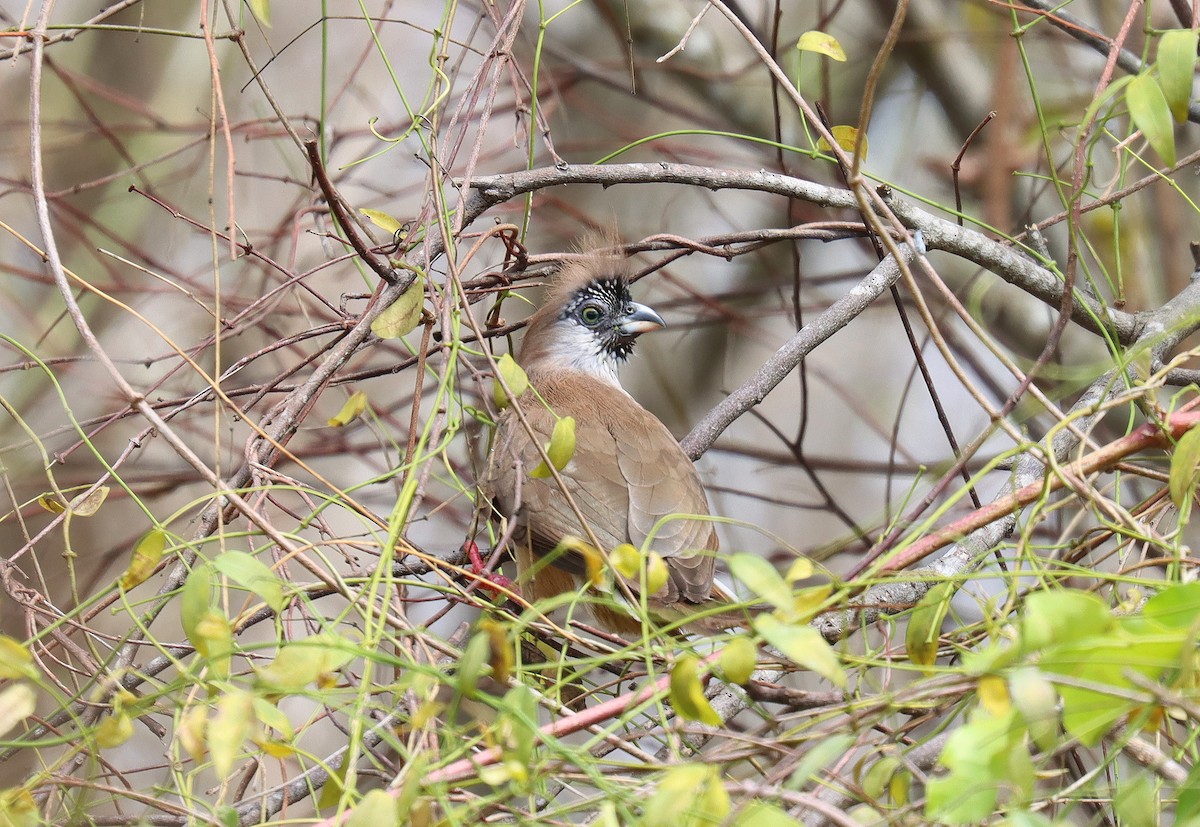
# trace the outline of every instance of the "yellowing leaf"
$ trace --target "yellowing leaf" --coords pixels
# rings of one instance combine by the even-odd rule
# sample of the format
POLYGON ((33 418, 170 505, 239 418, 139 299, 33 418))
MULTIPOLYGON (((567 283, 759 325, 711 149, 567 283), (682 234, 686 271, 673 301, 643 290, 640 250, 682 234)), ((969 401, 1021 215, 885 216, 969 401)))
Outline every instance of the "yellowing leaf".
POLYGON ((840 62, 845 62, 847 57, 839 41, 831 35, 817 30, 810 30, 801 35, 796 44, 796 49, 802 52, 806 51, 821 54, 840 62))
POLYGON ((176 734, 180 744, 193 760, 199 762, 204 756, 207 750, 206 736, 208 717, 208 707, 202 704, 198 704, 186 710, 182 716, 176 734))
MULTIPOLYGON (((847 125, 835 125, 830 128, 831 133, 840 148, 849 153, 854 151, 858 137, 858 128, 847 125)), ((817 143, 818 149, 823 152, 830 152, 832 148, 828 141, 822 136, 817 143)), ((862 159, 866 159, 868 152, 868 142, 864 136, 862 144, 862 159)))
MULTIPOLYGON (((507 352, 497 360, 497 372, 513 395, 513 398, 519 398, 529 386, 528 378, 525 372, 507 352)), ((495 381, 493 387, 493 397, 497 407, 501 409, 506 408, 511 401, 500 381, 495 381)))
POLYGON ((332 633, 320 633, 301 640, 293 641, 281 647, 274 660, 268 666, 257 670, 259 680, 272 690, 284 692, 298 692, 310 684, 329 685, 336 671, 355 658, 353 644, 348 640, 332 633))
POLYGON ((1133 78, 1126 89, 1125 98, 1133 125, 1140 130, 1150 145, 1168 166, 1175 163, 1175 150, 1174 125, 1167 100, 1157 79, 1149 73, 1143 73, 1133 78))
POLYGON ((248 735, 253 716, 252 697, 247 691, 239 689, 233 689, 220 696, 216 703, 216 711, 208 725, 208 745, 215 772, 218 778, 229 776, 239 755, 242 751, 242 745, 248 735))
POLYGON ((0 739, 34 713, 36 708, 36 694, 33 688, 24 683, 15 683, 0 690, 0 739))
POLYGON ((127 741, 133 735, 133 725, 131 717, 126 712, 117 712, 103 719, 97 728, 95 736, 97 744, 104 749, 119 746, 127 741))
POLYGON ((165 531, 159 527, 155 527, 142 537, 135 546, 129 566, 121 576, 118 581, 120 588, 127 591, 142 583, 151 576, 161 560, 165 549, 167 536, 165 531))
MULTIPOLYGON (((546 452, 554 468, 559 471, 564 469, 574 454, 575 448, 575 421, 573 417, 567 416, 557 419, 550 440, 546 447, 546 452)), ((546 478, 552 475, 544 460, 529 473, 532 478, 546 478)))
POLYGON ((487 636, 489 644, 488 662, 492 670, 492 678, 501 683, 507 683, 514 664, 514 648, 509 642, 507 628, 502 624, 492 619, 482 619, 479 624, 480 631, 487 636))
POLYGON ((6 635, 0 635, 0 679, 33 678, 37 677, 37 671, 34 666, 32 656, 24 644, 6 635))
POLYGON ((402 223, 388 213, 373 209, 363 208, 359 211, 365 216, 376 226, 388 233, 388 235, 394 237, 397 232, 403 228, 402 223))
POLYGON ((365 411, 367 404, 367 395, 362 391, 357 391, 349 397, 336 415, 327 421, 327 425, 334 427, 341 427, 348 424, 356 419, 365 411))
POLYGON ((1186 121, 1191 100, 1195 68, 1197 59, 1198 31, 1191 29, 1178 29, 1164 32, 1159 42, 1157 57, 1157 64, 1163 92, 1174 120, 1179 123, 1186 121))
POLYGON ((210 677, 217 679, 228 678, 230 661, 232 654, 232 631, 229 621, 217 608, 209 608, 200 618, 189 638, 198 653, 208 661, 212 673, 210 677))
POLYGON ((685 654, 680 657, 671 671, 669 685, 669 697, 677 713, 686 720, 696 721, 712 726, 719 726, 723 721, 705 696, 703 683, 700 678, 700 660, 694 656, 685 654))
POLYGON ((196 647, 195 634, 198 625, 211 606, 211 595, 212 573, 211 565, 201 561, 189 574, 181 590, 180 603, 180 620, 182 628, 189 641, 196 647))
POLYGON ((45 510, 53 514, 63 513, 68 508, 66 503, 57 493, 49 492, 39 496, 37 502, 45 510))
POLYGON ((371 331, 381 339, 392 339, 401 338, 417 327, 421 317, 421 311, 424 300, 424 278, 418 277, 411 286, 371 323, 371 331))
POLYGON ((749 680, 755 669, 757 660, 757 648, 750 638, 742 634, 729 640, 719 653, 717 664, 729 682, 737 684, 744 684, 749 680))
POLYGON ((111 489, 107 486, 98 486, 89 493, 79 495, 70 502, 69 509, 73 516, 84 517, 89 517, 95 514, 106 499, 111 489))
POLYGON ((763 639, 790 660, 798 665, 808 668, 841 687, 846 686, 846 675, 833 650, 820 634, 811 625, 785 624, 772 615, 763 614, 754 619, 754 628, 763 639))

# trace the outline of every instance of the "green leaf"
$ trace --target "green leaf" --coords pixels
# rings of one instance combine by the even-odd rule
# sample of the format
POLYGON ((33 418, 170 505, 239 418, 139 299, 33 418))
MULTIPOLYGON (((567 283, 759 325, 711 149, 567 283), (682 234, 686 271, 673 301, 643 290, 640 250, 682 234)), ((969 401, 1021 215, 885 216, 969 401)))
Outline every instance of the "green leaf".
POLYGON ((388 233, 389 236, 394 237, 396 233, 403 228, 403 224, 398 220, 386 212, 367 208, 363 208, 359 211, 370 220, 374 225, 388 233))
POLYGON ((730 639, 721 650, 717 662, 727 681, 731 683, 742 685, 748 682, 755 669, 757 661, 757 648, 752 640, 743 634, 730 639))
POLYGON ((36 711, 36 703, 37 697, 34 689, 25 683, 15 683, 0 690, 0 739, 4 736, 36 711))
POLYGON ((1175 149, 1174 126, 1167 100, 1157 79, 1149 73, 1143 73, 1133 78, 1126 90, 1125 97, 1132 121, 1135 127, 1140 130, 1151 146, 1167 165, 1173 165, 1175 161, 1175 149))
POLYGON ((847 58, 843 48, 838 40, 831 35, 817 30, 810 30, 801 35, 797 42, 796 49, 803 52, 811 52, 821 54, 840 62, 845 62, 847 58))
POLYGON ((421 318, 421 312, 424 300, 424 279, 418 276, 412 285, 371 323, 371 331, 381 339, 400 339, 415 329, 421 318))
POLYGON ((719 767, 702 764, 691 763, 674 766, 667 770, 654 793, 646 803, 641 824, 645 827, 707 827, 720 824, 728 815, 731 808, 729 796, 722 782, 719 767))
POLYGON ((792 612, 794 605, 794 598, 792 588, 769 562, 758 555, 747 553, 737 553, 729 557, 727 564, 732 576, 741 582, 756 596, 785 612, 792 612))
POLYGON ((354 808, 350 817, 346 822, 346 827, 388 827, 405 823, 403 815, 398 808, 398 801, 385 790, 376 789, 368 791, 354 808))
POLYGON ((271 26, 270 5, 270 0, 248 0, 248 4, 254 16, 265 26, 269 28, 271 26))
POLYGON ((215 569, 233 580, 243 587, 257 595, 276 613, 281 612, 286 605, 283 583, 268 566, 245 552, 231 550, 222 553, 212 561, 215 569))
MULTIPOLYGON (((507 352, 497 360, 497 373, 510 390, 514 398, 519 398, 529 386, 528 378, 525 372, 507 352)), ((507 407, 511 401, 500 381, 496 381, 493 385, 493 398, 498 408, 502 409, 507 407)))
POLYGON ((1175 821, 1180 824, 1189 819, 1200 819, 1200 762, 1193 765, 1186 778, 1178 788, 1177 793, 1178 798, 1175 810, 1175 821))
POLYGON ((977 708, 966 723, 950 734, 939 761, 950 770, 948 775, 932 779, 926 789, 926 819, 954 825, 985 821, 991 816, 996 805, 999 790, 1014 780, 1010 759, 1013 753, 1021 753, 1028 763, 1028 753, 1021 742, 1022 731, 1015 721, 1015 713, 997 717, 977 708))
POLYGON ((1193 427, 1183 434, 1176 443, 1171 456, 1169 479, 1169 490, 1171 498, 1176 507, 1182 509, 1191 501, 1200 475, 1200 428, 1193 427))
POLYGON ((1115 621, 1107 605, 1098 597, 1092 594, 1074 590, 1056 589, 1035 592, 1026 599, 1021 625, 1021 644, 1025 653, 1034 652, 1054 644, 1067 643, 1100 635, 1115 627, 1115 621))
MULTIPOLYGON (((556 422, 549 442, 546 447, 546 452, 554 468, 560 472, 564 469, 574 454, 576 442, 575 437, 575 418, 568 416, 559 418, 556 422)), ((530 472, 530 476, 534 478, 547 478, 551 476, 551 472, 544 461, 530 472)))
POLYGON ((1190 630, 1200 623, 1200 581, 1186 584, 1169 587, 1149 599, 1142 608, 1142 615, 1146 618, 1157 622, 1169 628, 1183 630, 1190 630))
POLYGON ((1053 685, 1039 670, 1031 666, 1014 669, 1008 677, 1008 685, 1011 701, 1034 743, 1040 748, 1048 751, 1058 743, 1059 730, 1058 694, 1053 685))
POLYGON ((1192 94, 1194 74, 1197 59, 1198 31, 1191 29, 1178 29, 1164 32, 1160 38, 1157 55, 1157 64, 1163 92, 1174 120, 1178 123, 1185 123, 1192 94))
POLYGON ((784 785, 787 790, 797 791, 803 788, 816 776, 832 765, 852 748, 856 740, 854 736, 847 734, 834 734, 822 739, 804 754, 784 785))
POLYGON ((703 683, 701 679, 700 660, 692 655, 686 654, 679 657, 670 673, 669 694, 672 705, 680 716, 686 720, 695 721, 712 726, 719 726, 723 721, 705 696, 703 683))
POLYGON ((804 827, 803 822, 797 820, 775 805, 759 800, 752 800, 742 808, 733 820, 733 827, 804 827))
POLYGON ((195 646, 195 631, 202 618, 212 606, 212 569, 210 563, 200 562, 189 574, 181 590, 180 605, 180 620, 182 628, 190 642, 195 646))
POLYGON ((754 629, 768 643, 796 664, 812 670, 840 687, 846 686, 846 675, 833 650, 816 629, 808 625, 786 624, 772 615, 763 614, 754 619, 754 629))
POLYGON ((134 547, 132 558, 129 565, 118 581, 120 588, 126 591, 142 583, 151 576, 161 560, 166 546, 167 533, 162 529, 156 526, 142 537, 134 547))
POLYGON ((341 427, 348 424, 358 418, 365 410, 367 406, 367 395, 362 391, 357 391, 350 396, 336 415, 327 421, 327 425, 334 427, 341 427))
POLYGON ((958 584, 951 579, 936 585, 928 591, 913 610, 906 633, 906 644, 908 656, 911 662, 922 667, 930 667, 935 663, 942 624, 950 606, 951 600, 956 591, 958 584))
POLYGON ((1117 816, 1117 823, 1124 827, 1157 827, 1160 823, 1161 808, 1154 791, 1154 784, 1144 771, 1135 771, 1121 774, 1120 780, 1113 794, 1113 807, 1117 816))

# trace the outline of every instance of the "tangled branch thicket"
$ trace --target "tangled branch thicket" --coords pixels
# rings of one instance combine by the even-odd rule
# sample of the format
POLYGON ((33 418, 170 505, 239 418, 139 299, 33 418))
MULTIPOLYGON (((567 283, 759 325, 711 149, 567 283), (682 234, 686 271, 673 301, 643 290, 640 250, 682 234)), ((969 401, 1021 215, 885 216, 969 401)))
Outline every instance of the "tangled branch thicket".
POLYGON ((1191 99, 1197 43, 1193 4, 909 2, 447 3, 119 3, 43 2, 0 9, 7 113, 0 198, 0 482, 0 824, 565 823, 627 824, 1198 823, 1196 632, 1200 603, 1190 521, 1200 460, 1194 334, 1200 320, 1194 237, 1199 108, 1191 99), (505 523, 487 519, 476 489, 496 417, 495 359, 511 351, 539 287, 587 230, 615 224, 641 268, 635 291, 672 325, 641 342, 626 387, 673 429, 707 481, 732 587, 765 610, 750 628, 707 639, 660 634, 648 617, 640 640, 620 640, 526 600, 506 580, 505 523))

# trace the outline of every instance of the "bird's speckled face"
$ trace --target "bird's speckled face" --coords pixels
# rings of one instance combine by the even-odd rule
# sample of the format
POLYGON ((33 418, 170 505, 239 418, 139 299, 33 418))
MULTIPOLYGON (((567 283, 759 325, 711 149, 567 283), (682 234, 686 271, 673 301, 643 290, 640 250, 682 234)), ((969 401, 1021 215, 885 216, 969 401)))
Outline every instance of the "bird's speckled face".
POLYGON ((618 385, 617 371, 632 352, 634 342, 640 334, 666 326, 661 317, 651 308, 633 301, 625 281, 617 279, 599 279, 590 282, 575 292, 564 307, 556 323, 556 356, 569 362, 572 366, 618 385))

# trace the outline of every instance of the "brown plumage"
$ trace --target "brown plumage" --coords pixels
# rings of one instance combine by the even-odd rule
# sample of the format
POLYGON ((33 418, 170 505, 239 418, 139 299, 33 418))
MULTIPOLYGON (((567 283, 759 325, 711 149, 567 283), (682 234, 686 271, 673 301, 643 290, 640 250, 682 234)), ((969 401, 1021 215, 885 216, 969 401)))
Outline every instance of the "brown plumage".
MULTIPOLYGON (((714 593, 714 555, 719 545, 711 521, 680 516, 659 524, 668 515, 709 515, 708 501, 696 470, 667 428, 620 387, 616 374, 638 335, 665 324, 650 308, 632 302, 628 294, 629 264, 623 258, 593 253, 566 266, 555 280, 540 310, 530 319, 517 361, 527 373, 531 387, 517 402, 539 444, 548 443, 557 417, 575 418, 576 450, 560 475, 587 524, 585 529, 554 478, 533 478, 528 473, 542 461, 536 444, 512 408, 502 415, 484 488, 500 515, 518 521, 514 538, 521 589, 531 602, 578 590, 583 585, 584 561, 576 554, 560 552, 544 566, 538 560, 554 552, 564 537, 594 538, 605 554, 623 542, 641 548, 654 532, 648 547, 664 557, 669 575, 667 584, 646 599, 656 618, 668 621, 725 603, 724 593, 714 593)), ((633 615, 592 602, 592 614, 600 624, 614 631, 628 633, 641 628, 633 615)), ((687 627, 698 630, 724 629, 738 622, 727 615, 691 621, 687 627)), ((636 594, 637 582, 626 581, 636 594)))

